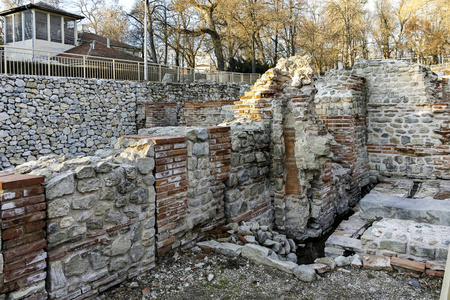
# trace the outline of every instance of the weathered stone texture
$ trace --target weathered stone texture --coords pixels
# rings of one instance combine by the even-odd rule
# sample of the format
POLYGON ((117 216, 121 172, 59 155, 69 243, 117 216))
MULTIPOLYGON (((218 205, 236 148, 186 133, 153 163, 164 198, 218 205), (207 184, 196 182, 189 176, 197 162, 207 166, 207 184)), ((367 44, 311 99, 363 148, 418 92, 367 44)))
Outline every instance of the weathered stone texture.
MULTIPOLYGON (((234 181, 233 170, 229 182, 243 186, 239 181, 248 180, 248 170, 258 169, 246 163, 252 161, 254 151, 264 151, 259 156, 269 160, 263 179, 270 183, 267 197, 273 197, 273 209, 268 200, 266 206, 270 216, 273 210, 275 227, 300 241, 312 237, 318 237, 332 225, 337 214, 345 213, 356 200, 349 201, 348 185, 351 179, 350 172, 337 165, 333 166, 331 147, 336 142, 323 123, 315 113, 314 96, 316 92, 314 73, 308 57, 295 57, 288 60, 283 60, 274 68, 265 73, 248 92, 235 103, 236 120, 231 126, 256 133, 261 131, 267 139, 263 145, 251 144, 253 140, 247 133, 237 133, 237 137, 232 138, 232 149, 236 154, 232 153, 232 165, 240 172, 234 181)), ((249 207, 245 196, 241 196, 242 187, 237 191, 231 188, 227 193, 227 211, 233 220, 254 220, 264 216, 260 212, 255 214, 253 207, 249 207)), ((355 146, 348 151, 350 155, 363 157, 360 164, 364 164, 363 141, 358 150, 355 146)), ((356 187, 360 190, 360 186, 356 183, 356 187)), ((361 130, 360 135, 365 133, 361 130)))
POLYGON ((348 71, 335 71, 326 72, 328 74, 317 83, 318 92, 314 100, 316 112, 325 123, 329 132, 333 135, 335 142, 331 147, 334 155, 334 161, 346 169, 351 178, 351 183, 348 202, 348 205, 354 206, 361 197, 361 191, 363 187, 369 184, 369 170, 367 148, 367 127, 366 120, 367 108, 365 82, 364 78, 353 75, 348 71))
POLYGON ((230 171, 230 157, 231 147, 230 128, 225 126, 219 127, 158 127, 140 130, 141 138, 146 138, 145 134, 152 136, 152 141, 156 144, 155 149, 156 204, 158 217, 156 222, 158 233, 157 237, 158 251, 160 255, 180 247, 186 248, 192 246, 197 240, 202 238, 206 231, 225 222, 224 205, 225 186, 224 182, 228 179, 230 171))
MULTIPOLYGON (((204 83, 180 84, 176 83, 149 83, 108 80, 20 76, 11 76, 1 75, 0 83, 0 169, 18 165, 51 154, 70 156, 91 155, 98 149, 104 149, 122 135, 135 134, 139 128, 145 128, 147 106, 153 103, 162 103, 171 109, 156 110, 158 115, 162 112, 162 116, 154 116, 153 119, 159 122, 149 123, 155 126, 163 126, 183 124, 185 101, 237 100, 240 94, 246 90, 249 86, 234 84, 204 83)), ((207 123, 198 125, 218 125, 207 123)))
POLYGON ((371 175, 395 175, 419 178, 438 178, 449 179, 450 167, 448 160, 450 154, 449 121, 450 116, 448 90, 445 86, 449 81, 441 80, 425 66, 403 62, 387 60, 383 61, 358 61, 353 68, 353 74, 366 78, 367 94, 367 129, 368 133, 367 150, 369 154, 371 175))
POLYGON ((193 101, 185 102, 184 115, 184 120, 180 120, 181 125, 190 126, 214 126, 223 122, 228 119, 234 119, 234 103, 237 99, 233 100, 225 100, 203 101, 193 101))
POLYGON ((49 272, 47 289, 50 299, 59 299, 69 297, 94 295, 111 286, 152 268, 155 257, 155 192, 153 175, 155 148, 151 140, 128 140, 120 139, 116 146, 116 150, 97 151, 96 156, 88 156, 81 159, 64 160, 56 157, 49 157, 17 167, 15 171, 34 174, 46 174, 46 192, 47 216, 43 225, 47 224, 47 235, 44 240, 47 244, 49 272))

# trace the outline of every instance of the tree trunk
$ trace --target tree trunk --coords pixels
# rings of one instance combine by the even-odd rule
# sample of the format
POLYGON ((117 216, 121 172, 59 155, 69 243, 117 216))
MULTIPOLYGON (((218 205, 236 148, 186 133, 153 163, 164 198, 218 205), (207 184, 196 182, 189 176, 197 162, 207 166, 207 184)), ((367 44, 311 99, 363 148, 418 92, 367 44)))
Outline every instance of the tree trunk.
POLYGON ((278 50, 278 30, 275 31, 274 49, 274 64, 276 64, 278 60, 278 52, 277 54, 278 50))
POLYGON ((210 33, 210 34, 212 41, 215 55, 217 59, 217 66, 219 71, 224 71, 225 65, 224 60, 223 49, 221 40, 220 35, 215 32, 210 33))
POLYGON ((255 54, 255 34, 253 34, 252 37, 252 73, 256 73, 256 69, 255 54))
POLYGON ((260 59, 263 64, 266 62, 264 51, 264 47, 259 33, 258 31, 256 34, 256 42, 258 46, 260 59))
POLYGON ((150 15, 149 18, 149 39, 151 51, 152 59, 153 63, 158 63, 157 58, 156 49, 154 41, 154 34, 153 21, 150 15))

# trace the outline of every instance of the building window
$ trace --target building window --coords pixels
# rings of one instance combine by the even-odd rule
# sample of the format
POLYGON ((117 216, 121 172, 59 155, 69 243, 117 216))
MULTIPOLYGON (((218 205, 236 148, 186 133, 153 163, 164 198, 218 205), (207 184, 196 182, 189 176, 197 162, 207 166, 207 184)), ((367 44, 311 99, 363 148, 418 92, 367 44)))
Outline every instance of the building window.
POLYGON ((22 31, 22 17, 21 13, 14 15, 14 21, 15 41, 21 41, 23 40, 22 31))
POLYGON ((36 22, 36 39, 44 40, 48 40, 48 33, 47 18, 47 14, 45 13, 40 12, 36 11, 35 14, 36 22))
POLYGON ((6 26, 5 24, 6 36, 6 43, 12 43, 13 41, 13 20, 12 16, 9 16, 5 18, 6 26))
POLYGON ((61 22, 61 17, 59 16, 54 15, 50 15, 50 25, 51 41, 61 43, 62 41, 61 22))
POLYGON ((28 40, 33 38, 33 16, 32 11, 28 10, 23 13, 24 23, 25 23, 24 32, 24 40, 28 40))
POLYGON ((67 18, 64 18, 64 43, 70 45, 75 45, 75 20, 67 18))

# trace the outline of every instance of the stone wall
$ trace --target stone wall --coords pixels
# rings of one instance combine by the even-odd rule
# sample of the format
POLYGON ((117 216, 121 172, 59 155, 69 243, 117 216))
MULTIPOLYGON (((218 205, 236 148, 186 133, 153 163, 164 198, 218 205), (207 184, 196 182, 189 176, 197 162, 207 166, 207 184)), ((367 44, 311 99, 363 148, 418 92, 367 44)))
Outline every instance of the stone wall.
MULTIPOLYGON (((248 87, 235 84, 201 83, 193 84, 163 83, 150 83, 106 80, 46 77, 16 76, 1 75, 0 80, 0 169, 21 164, 49 154, 65 155, 69 157, 91 155, 98 149, 105 149, 121 136, 137 133, 138 128, 145 128, 145 105, 155 102, 175 103, 178 122, 173 125, 183 124, 185 101, 237 100, 240 94, 248 87)), ((154 124, 165 127, 173 123, 154 124)), ((201 125, 218 125, 209 123, 201 125)))
POLYGON ((317 84, 318 92, 314 100, 316 112, 325 123, 329 132, 334 138, 335 143, 331 147, 334 156, 333 161, 339 164, 348 171, 351 178, 351 185, 349 194, 348 205, 353 207, 361 198, 361 192, 363 188, 369 184, 369 170, 367 148, 367 126, 366 121, 367 107, 366 98, 365 79, 351 74, 349 71, 340 71, 334 70, 327 73, 317 84))
POLYGON ((230 127, 165 127, 157 128, 143 129, 139 131, 140 136, 133 138, 145 138, 150 135, 155 144, 156 180, 157 230, 158 254, 163 254, 179 247, 186 248, 192 246, 195 241, 205 236, 206 231, 225 223, 224 204, 225 181, 228 179, 230 166, 230 127))
POLYGON ((137 128, 141 129, 145 128, 146 116, 145 106, 150 103, 176 103, 177 107, 177 118, 175 122, 170 114, 170 120, 163 122, 168 122, 173 126, 215 126, 221 122, 216 123, 204 122, 190 123, 189 114, 185 118, 185 104, 198 101, 208 103, 211 101, 218 101, 219 106, 224 106, 220 101, 234 100, 235 101, 249 89, 249 85, 243 84, 197 83, 186 84, 166 83, 149 83, 146 96, 142 98, 138 99, 137 116, 137 128))
POLYGON ((45 219, 48 260, 47 283, 46 289, 50 299, 83 299, 97 294, 110 287, 153 268, 156 253, 155 248, 155 179, 152 174, 154 169, 154 146, 149 140, 138 143, 129 142, 124 148, 114 151, 106 151, 95 156, 89 156, 68 160, 55 157, 46 157, 34 162, 21 165, 15 172, 28 172, 45 176, 45 199, 47 207, 47 214, 45 219))
POLYGON ((390 176, 395 175, 419 178, 440 178, 449 179, 450 169, 449 159, 450 155, 450 141, 449 137, 450 127, 449 121, 450 117, 447 81, 441 80, 425 66, 403 62, 386 60, 382 61, 359 61, 354 65, 353 74, 366 78, 367 98, 367 122, 368 140, 367 149, 370 159, 371 176, 384 175, 390 176))
POLYGON ((178 126, 178 107, 177 103, 156 102, 154 103, 146 103, 141 105, 144 107, 145 113, 145 128, 157 127, 166 126, 178 126))
POLYGON ((214 126, 223 123, 225 120, 234 118, 234 104, 235 100, 225 100, 203 101, 194 101, 185 103, 184 118, 184 123, 181 125, 190 126, 214 126))
MULTIPOLYGON (((277 67, 266 72, 249 91, 235 104, 236 124, 242 123, 253 132, 258 132, 252 128, 257 128, 267 136, 264 145, 245 149, 252 151, 249 155, 240 148, 236 149, 241 158, 239 164, 232 161, 232 165, 238 165, 247 170, 242 160, 249 156, 259 148, 264 151, 260 156, 269 168, 265 174, 267 198, 272 198, 273 207, 267 199, 267 212, 254 213, 253 208, 247 206, 248 195, 229 197, 229 199, 237 202, 229 201, 241 217, 236 219, 256 221, 262 217, 273 215, 275 228, 300 242, 312 237, 318 237, 330 229, 337 215, 344 213, 349 209, 348 190, 349 179, 348 172, 338 165, 333 168, 331 146, 335 142, 324 124, 315 113, 314 96, 316 92, 315 81, 308 57, 295 57, 288 60, 281 60, 277 67)), ((245 134, 238 134, 247 145, 251 139, 245 134)), ((238 138, 233 138, 231 143, 239 145, 238 138)), ((246 174, 244 170, 240 172, 238 177, 246 174)), ((240 190, 245 191, 239 181, 240 190)), ((233 193, 233 188, 227 193, 233 193)), ((256 175, 258 169, 254 167, 256 175)))
POLYGON ((257 220, 262 224, 270 225, 273 219, 272 196, 270 181, 270 143, 269 130, 262 123, 248 124, 242 124, 238 122, 231 125, 231 165, 230 176, 226 183, 227 187, 225 194, 225 213, 229 222, 236 222, 253 220, 257 220))

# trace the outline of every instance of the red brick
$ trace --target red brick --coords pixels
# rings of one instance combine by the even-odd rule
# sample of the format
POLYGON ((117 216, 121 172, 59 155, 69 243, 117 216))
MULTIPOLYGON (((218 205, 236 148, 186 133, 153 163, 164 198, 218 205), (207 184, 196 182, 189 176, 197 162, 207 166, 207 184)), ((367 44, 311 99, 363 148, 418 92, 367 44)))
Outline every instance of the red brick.
POLYGON ((35 186, 37 187, 25 188, 23 190, 23 197, 29 197, 42 194, 44 193, 44 187, 42 186, 35 186))
POLYGON ((22 191, 21 189, 14 189, 12 190, 4 191, 0 190, 0 198, 1 202, 13 200, 19 198, 20 198, 23 196, 22 191))
POLYGON ((363 267, 366 269, 381 270, 385 270, 389 271, 391 270, 390 261, 391 260, 389 257, 370 255, 363 255, 362 258, 363 263, 363 267))
POLYGON ((22 217, 17 219, 8 220, 4 220, 2 223, 2 229, 6 229, 32 222, 40 220, 45 219, 46 213, 45 211, 40 211, 22 217))
MULTIPOLYGON (((23 227, 19 227, 17 228, 13 228, 5 230, 2 233, 2 238, 4 241, 7 240, 15 238, 24 234, 24 229, 23 227)), ((44 225, 45 227, 45 224, 44 225)))
POLYGON ((25 254, 40 250, 46 247, 47 243, 45 239, 43 239, 36 242, 29 244, 28 244, 6 251, 3 252, 4 258, 6 263, 13 261, 13 259, 21 256, 25 254))
POLYGON ((45 227, 46 226, 46 222, 44 221, 37 221, 39 222, 34 222, 24 225, 24 227, 25 233, 29 233, 37 231, 45 227))
POLYGON ((134 223, 131 220, 125 223, 114 226, 107 229, 105 230, 108 232, 116 231, 117 230, 122 228, 127 227, 132 224, 134 223))
POLYGON ((157 244, 158 248, 162 248, 168 245, 173 243, 176 239, 176 237, 174 236, 171 237, 162 241, 157 242, 157 244))
POLYGON ((38 211, 45 210, 46 208, 46 203, 37 203, 39 204, 30 205, 26 206, 26 212, 29 213, 35 212, 38 211))
POLYGON ((46 263, 45 261, 43 262, 39 262, 33 265, 28 266, 20 269, 21 270, 15 270, 11 272, 5 273, 4 278, 4 282, 9 282, 17 279, 21 277, 29 275, 37 271, 38 271, 42 270, 46 268, 46 263))
POLYGON ((20 207, 20 208, 13 209, 2 211, 1 215, 2 219, 5 219, 17 217, 25 214, 25 209, 24 207, 20 207))
POLYGON ((65 251, 55 252, 57 251, 50 252, 48 253, 48 257, 49 261, 54 261, 64 257, 67 255, 67 251, 63 250, 65 251))
POLYGON ((392 257, 391 260, 391 265, 394 267, 398 267, 413 271, 421 272, 425 272, 425 263, 422 263, 396 257, 392 257))
POLYGON ((441 277, 443 278, 445 273, 444 271, 440 271, 436 270, 426 269, 425 273, 427 274, 425 275, 437 277, 441 277))
POLYGON ((168 196, 174 195, 180 193, 187 191, 187 186, 182 187, 177 189, 171 190, 167 192, 168 196))
POLYGON ((35 196, 25 198, 22 198, 11 201, 6 201, 2 203, 2 210, 6 210, 16 208, 27 206, 33 204, 39 203, 45 201, 45 196, 43 195, 39 195, 35 196))
POLYGON ((162 145, 157 145, 154 147, 155 152, 158 152, 165 151, 173 149, 173 145, 171 144, 164 144, 162 145))
POLYGON ((46 237, 46 235, 45 231, 41 230, 41 231, 28 234, 22 236, 17 238, 8 240, 4 242, 3 247, 4 250, 9 250, 24 244, 27 244, 46 237))
POLYGON ((30 175, 20 174, 3 174, 0 178, 0 190, 5 190, 24 187, 41 184, 45 181, 45 177, 43 176, 30 175))

